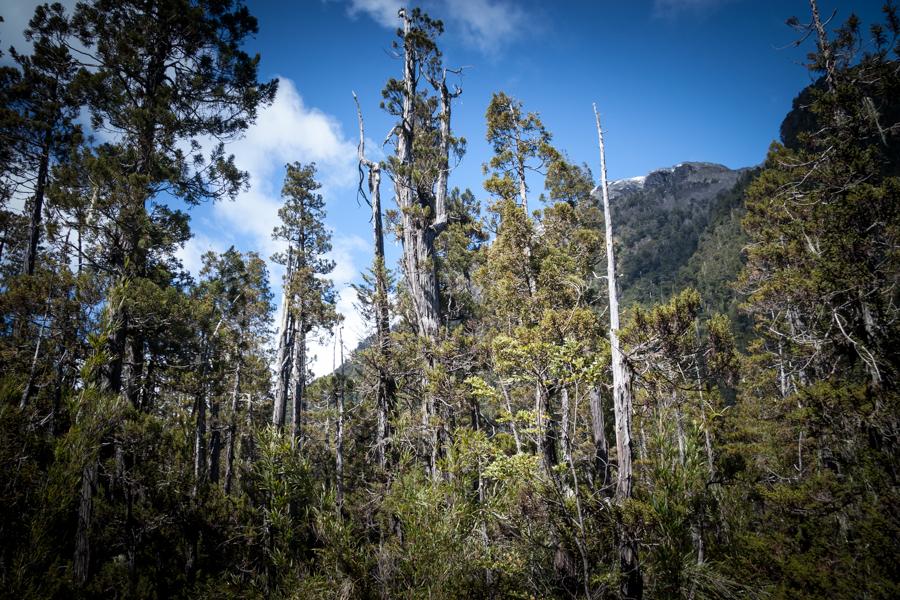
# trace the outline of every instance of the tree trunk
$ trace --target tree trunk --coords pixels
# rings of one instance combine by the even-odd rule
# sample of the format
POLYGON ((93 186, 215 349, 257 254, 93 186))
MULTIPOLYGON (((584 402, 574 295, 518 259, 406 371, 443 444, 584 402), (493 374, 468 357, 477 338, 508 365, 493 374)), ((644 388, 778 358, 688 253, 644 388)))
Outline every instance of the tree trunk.
MULTIPOLYGON (((516 153, 520 158, 517 165, 517 173, 519 180, 519 194, 521 203, 526 219, 530 220, 531 217, 528 210, 528 203, 525 160, 522 156, 520 149, 521 141, 518 124, 516 127, 516 153)), ((537 292, 536 283, 536 277, 532 267, 532 254, 531 241, 529 238, 526 242, 522 250, 525 263, 525 273, 530 294, 533 298, 537 292)), ((513 113, 513 108, 510 104, 510 112, 513 113)), ((515 115, 512 121, 516 122, 515 115)))
POLYGON ((816 0, 809 0, 813 21, 813 26, 816 32, 817 38, 817 45, 824 62, 824 68, 826 76, 826 81, 829 91, 833 92, 835 87, 835 74, 836 70, 831 48, 824 25, 821 20, 816 0))
POLYGON ((516 448, 517 455, 518 454, 522 453, 522 449, 521 442, 516 423, 516 416, 513 411, 509 391, 506 385, 501 380, 499 384, 506 404, 507 410, 510 416, 510 425, 516 448))
POLYGON ((45 310, 39 328, 38 335, 27 381, 20 400, 19 408, 24 409, 28 404, 34 389, 38 363, 40 356, 42 344, 50 314, 50 310, 52 294, 52 285, 49 289, 45 305, 45 310))
POLYGON ((537 382, 535 386, 535 396, 538 430, 537 434, 538 450, 544 469, 549 476, 555 477, 554 467, 558 464, 558 455, 556 428, 555 420, 550 402, 551 393, 542 382, 537 382))
POLYGON ((204 480, 207 472, 206 467, 206 405, 205 384, 204 389, 195 396, 194 417, 195 422, 194 435, 194 492, 196 493, 201 481, 204 480))
POLYGON ((33 275, 35 269, 36 257, 40 238, 43 204, 49 172, 50 152, 50 146, 52 139, 52 132, 49 128, 44 137, 41 152, 37 179, 34 196, 31 205, 31 212, 29 224, 29 236, 24 258, 23 273, 27 275, 33 275))
MULTIPOLYGON (((414 167, 414 141, 415 101, 417 93, 417 55, 410 47, 411 18, 406 10, 402 10, 405 45, 404 62, 404 97, 400 124, 397 128, 397 144, 396 155, 400 170, 395 177, 395 192, 401 215, 404 270, 415 315, 419 334, 430 342, 435 342, 439 329, 440 298, 435 263, 434 239, 436 234, 428 220, 438 213, 444 211, 444 207, 430 206, 429 199, 420 196, 414 186, 412 174, 414 167)), ((438 191, 435 196, 438 201, 444 196, 438 191)), ((449 110, 449 103, 444 109, 449 110)))
POLYGON ((378 376, 376 391, 377 424, 376 441, 376 455, 379 466, 383 471, 387 468, 388 442, 390 435, 390 420, 393 410, 396 384, 389 371, 390 359, 390 323, 387 272, 385 266, 384 236, 380 193, 381 167, 379 163, 368 160, 365 155, 365 140, 363 118, 356 94, 352 93, 357 109, 360 139, 358 147, 359 164, 366 167, 368 171, 369 200, 372 210, 373 237, 374 251, 373 271, 375 288, 374 305, 376 332, 376 340, 379 356, 377 368, 378 376))
POLYGON ((306 375, 306 347, 305 340, 306 319, 301 307, 296 317, 297 323, 293 335, 293 363, 291 373, 292 405, 290 434, 292 449, 300 446, 302 408, 305 393, 306 375))
MULTIPOLYGON (((632 406, 630 370, 621 351, 618 333, 620 327, 612 225, 609 201, 605 152, 599 114, 595 103, 594 108, 598 137, 601 165, 601 190, 604 214, 607 260, 607 271, 610 329, 609 333, 612 359, 613 393, 618 468, 615 500, 621 504, 631 498, 633 481, 631 428, 632 406)), ((620 543, 620 567, 622 572, 621 593, 625 599, 642 598, 642 578, 638 559, 637 544, 629 532, 623 530, 620 543)))
POLYGON ((570 427, 570 400, 568 390, 565 385, 561 385, 560 390, 561 417, 560 430, 560 438, 563 461, 567 464, 572 463, 571 447, 569 431, 570 427))
POLYGON ((287 283, 291 280, 293 249, 289 246, 287 256, 287 264, 284 289, 281 306, 281 321, 280 325, 275 366, 276 370, 276 386, 273 410, 272 424, 280 430, 284 427, 287 408, 288 384, 288 376, 290 360, 291 303, 287 283))
POLYGON ((217 484, 219 480, 220 470, 221 448, 222 444, 220 412, 221 407, 220 403, 220 399, 216 393, 210 396, 210 424, 209 429, 210 433, 209 452, 209 481, 214 484, 217 484))
POLYGON ((595 472, 595 483, 601 490, 609 486, 609 469, 608 446, 605 430, 605 420, 600 392, 598 387, 592 386, 589 392, 589 399, 592 424, 592 437, 595 450, 594 468, 595 472))
MULTIPOLYGON (((396 156, 399 170, 395 175, 395 193, 401 216, 403 255, 403 266, 419 335, 424 338, 429 346, 436 342, 440 327, 440 292, 435 259, 435 239, 447 225, 446 210, 447 181, 450 122, 450 94, 446 87, 446 70, 439 86, 441 108, 440 143, 440 159, 433 198, 415 189, 413 175, 414 166, 415 112, 419 61, 411 35, 411 17, 406 9, 401 9, 400 16, 403 20, 404 54, 404 89, 401 121, 395 129, 397 137, 396 156)), ((434 398, 423 398, 423 424, 427 431, 434 413, 434 398)), ((432 473, 436 473, 435 465, 440 449, 436 447, 440 436, 436 430, 430 434, 432 473)), ((430 350, 426 350, 426 361, 431 364, 430 350)))
POLYGON ((194 432, 194 494, 198 490, 202 483, 206 481, 208 473, 206 432, 207 428, 207 405, 209 401, 209 364, 211 360, 213 340, 217 334, 219 326, 218 324, 212 334, 204 341, 200 365, 198 370, 200 375, 200 388, 196 394, 194 412, 195 427, 194 432))
POLYGON ((88 579, 90 575, 90 532, 92 527, 93 505, 93 496, 97 481, 98 467, 96 460, 92 458, 83 468, 75 544, 75 551, 73 561, 73 572, 74 578, 79 585, 83 585, 88 579))
POLYGON ((345 375, 344 368, 344 359, 342 337, 342 327, 338 335, 338 342, 340 346, 340 369, 339 378, 340 382, 337 397, 337 418, 336 441, 336 500, 338 512, 340 515, 343 506, 344 490, 344 467, 343 446, 345 375))
POLYGON ((234 477, 234 468, 235 450, 237 430, 237 421, 238 403, 241 381, 241 369, 242 365, 241 356, 239 355, 236 362, 234 381, 231 392, 229 420, 226 443, 226 459, 224 489, 226 495, 230 494, 234 477))

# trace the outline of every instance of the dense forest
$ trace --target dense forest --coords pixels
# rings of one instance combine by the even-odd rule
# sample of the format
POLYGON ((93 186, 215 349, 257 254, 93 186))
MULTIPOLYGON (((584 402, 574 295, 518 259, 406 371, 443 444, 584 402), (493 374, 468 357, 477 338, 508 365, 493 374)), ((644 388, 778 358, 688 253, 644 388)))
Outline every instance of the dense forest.
POLYGON ((451 110, 463 92, 440 50, 444 24, 416 8, 401 10, 392 47, 397 72, 385 73, 381 107, 393 119, 386 160, 374 160, 363 118, 380 108, 357 102, 359 198, 370 209, 372 264, 359 280, 357 305, 372 333, 354 352, 339 351, 332 374, 313 378, 308 347, 313 336, 341 334, 321 185, 315 164, 287 164, 277 229, 284 280, 271 282, 265 257, 250 248, 206 253, 200 274, 190 275, 175 254, 192 235, 185 207, 234 198, 249 182, 227 149, 277 95, 277 81, 261 81, 252 45, 258 22, 239 0, 85 0, 70 11, 57 4, 38 6, 25 34, 30 48, 6 51, 0 77, 0 594, 10 598, 900 598, 900 16, 889 2, 880 24, 823 22, 814 0, 808 17, 789 18, 816 84, 801 89, 763 165, 738 171, 692 162, 633 181, 608 182, 600 112, 583 130, 598 142, 596 162, 577 164, 555 143, 538 110, 497 89, 487 107, 482 131, 456 131, 451 110), (454 189, 449 175, 466 150, 465 136, 485 136, 492 149, 482 190, 454 189), (395 265, 384 249, 394 239, 402 255, 395 265))

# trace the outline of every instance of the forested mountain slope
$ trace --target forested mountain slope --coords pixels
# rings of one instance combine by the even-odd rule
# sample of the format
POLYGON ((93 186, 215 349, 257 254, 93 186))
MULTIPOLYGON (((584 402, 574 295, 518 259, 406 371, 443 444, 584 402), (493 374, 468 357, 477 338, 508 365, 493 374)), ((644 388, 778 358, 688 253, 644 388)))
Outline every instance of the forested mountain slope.
POLYGON ((728 284, 735 279, 740 269, 740 254, 744 238, 733 228, 726 233, 722 229, 732 218, 733 211, 738 221, 743 202, 743 193, 753 172, 749 169, 732 170, 719 164, 687 162, 670 168, 653 171, 646 176, 610 182, 610 193, 621 267, 620 283, 625 303, 637 302, 648 305, 668 297, 688 286, 698 287, 708 306, 720 311, 727 310, 728 284), (711 244, 716 248, 715 265, 706 254, 711 244))

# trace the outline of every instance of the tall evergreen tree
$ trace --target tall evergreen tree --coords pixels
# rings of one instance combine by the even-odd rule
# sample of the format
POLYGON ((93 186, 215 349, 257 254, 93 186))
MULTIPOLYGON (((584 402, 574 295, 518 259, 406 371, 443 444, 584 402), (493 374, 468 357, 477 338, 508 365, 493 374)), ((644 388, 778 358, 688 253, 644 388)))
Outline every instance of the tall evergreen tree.
MULTIPOLYGON (((282 192, 285 203, 278 211, 282 224, 275 229, 274 238, 287 242, 293 253, 293 263, 289 279, 285 280, 286 309, 290 311, 292 325, 292 359, 290 379, 291 411, 290 430, 292 445, 298 444, 302 434, 301 419, 308 376, 307 342, 309 334, 315 330, 330 330, 339 317, 335 311, 336 295, 332 282, 324 277, 334 269, 334 262, 325 256, 331 251, 331 234, 324 226, 325 204, 323 197, 317 191, 322 186, 315 180, 316 170, 315 164, 305 165, 294 163, 288 165, 282 192)), ((287 259, 280 255, 282 263, 287 259)), ((288 407, 282 407, 283 415, 288 407)))
POLYGON ((107 312, 108 362, 102 369, 102 388, 115 392, 123 391, 129 400, 136 402, 145 349, 139 315, 130 315, 125 298, 139 286, 146 293, 167 284, 154 277, 157 240, 169 236, 170 212, 161 209, 163 193, 177 197, 189 205, 235 195, 247 179, 225 152, 224 143, 244 131, 255 117, 258 107, 272 101, 277 82, 260 83, 257 79, 258 56, 249 56, 241 47, 243 41, 257 31, 257 23, 245 7, 236 2, 173 0, 135 1, 97 0, 77 6, 71 25, 85 48, 83 61, 91 65, 79 74, 95 129, 103 131, 114 140, 100 148, 91 164, 91 176, 103 184, 93 209, 115 223, 106 230, 104 246, 115 280, 107 312), (215 140, 209 156, 204 156, 200 138, 215 140))
POLYGON ((18 68, 18 75, 14 83, 7 88, 5 128, 7 167, 4 171, 4 187, 20 196, 27 196, 26 206, 29 220, 27 238, 24 245, 21 272, 30 276, 34 273, 37 253, 42 231, 46 196, 50 185, 54 162, 66 159, 80 138, 80 128, 74 122, 78 115, 80 104, 72 82, 77 70, 77 65, 68 47, 71 34, 68 16, 61 4, 38 6, 24 33, 26 41, 32 44, 32 54, 24 55, 12 48, 11 55, 18 68))

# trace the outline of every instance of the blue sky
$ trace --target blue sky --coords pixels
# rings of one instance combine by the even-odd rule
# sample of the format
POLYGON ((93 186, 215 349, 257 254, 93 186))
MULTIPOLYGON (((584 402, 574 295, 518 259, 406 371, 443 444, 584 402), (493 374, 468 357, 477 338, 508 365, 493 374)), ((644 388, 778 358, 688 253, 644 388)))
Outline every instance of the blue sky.
MULTIPOLYGON (((761 163, 795 94, 811 80, 802 62, 811 45, 784 49, 797 35, 783 23, 791 14, 808 21, 809 8, 806 0, 600 0, 576 2, 493 0, 422 0, 426 11, 445 22, 446 33, 440 41, 446 65, 467 67, 458 82, 464 92, 454 107, 454 131, 468 139, 468 153, 450 176, 450 186, 468 187, 483 199, 481 166, 490 156, 484 137, 484 113, 492 93, 501 90, 523 101, 526 109, 540 113, 557 146, 578 163, 589 162, 596 174, 598 160, 591 102, 597 102, 605 125, 609 175, 613 179, 635 176, 684 161, 712 161, 736 168, 761 163)), ((335 283, 341 292, 339 309, 347 315, 344 338, 350 348, 367 332, 353 310, 354 295, 349 286, 371 262, 369 208, 357 205, 355 151, 357 128, 351 89, 360 96, 370 151, 376 150, 392 123, 379 107, 380 91, 387 77, 399 75, 400 63, 390 52, 400 0, 308 0, 300 2, 249 0, 248 7, 259 20, 260 34, 246 46, 261 54, 261 78, 281 78, 279 96, 242 140, 231 145, 240 166, 251 173, 251 189, 234 201, 192 209, 193 239, 180 255, 195 273, 204 250, 256 249, 266 257, 278 248, 271 240, 285 163, 296 160, 318 162, 329 213, 327 223, 334 233, 335 283)), ((0 12, 8 22, 0 25, 0 42, 20 44, 19 32, 36 3, 19 0, 0 0, 0 12)), ((855 10, 867 25, 879 17, 880 0, 819 1, 824 17, 836 10, 835 27, 855 10)), ((332 360, 330 343, 315 344, 317 374, 330 370, 332 360)), ((386 179, 382 193, 391 206, 392 188, 386 179)), ((272 286, 280 284, 280 269, 272 268, 272 286)), ((388 254, 399 256, 396 244, 388 254)))

